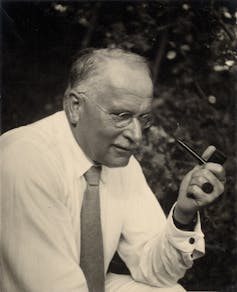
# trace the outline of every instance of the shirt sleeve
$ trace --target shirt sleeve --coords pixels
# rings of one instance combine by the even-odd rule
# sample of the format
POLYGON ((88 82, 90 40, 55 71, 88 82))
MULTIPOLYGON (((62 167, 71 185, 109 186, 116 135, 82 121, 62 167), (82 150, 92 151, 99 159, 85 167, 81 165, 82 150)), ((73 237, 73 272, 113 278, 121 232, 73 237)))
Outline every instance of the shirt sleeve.
POLYGON ((204 254, 204 243, 203 234, 201 231, 199 214, 197 224, 194 231, 183 231, 176 228, 173 222, 172 215, 173 207, 167 220, 162 209, 154 195, 151 191, 147 184, 144 176, 138 163, 134 158, 133 165, 129 171, 130 185, 134 185, 129 189, 129 201, 128 199, 126 218, 123 225, 122 235, 118 250, 121 257, 128 267, 134 279, 141 282, 158 287, 171 286, 175 285, 179 279, 183 277, 187 269, 191 267, 194 259, 204 254))
POLYGON ((63 191, 64 187, 62 174, 56 160, 46 147, 39 146, 35 143, 21 141, 7 147, 2 153, 0 169, 1 169, 1 241, 0 256, 1 276, 0 285, 5 292, 40 292, 44 291, 59 292, 88 292, 84 276, 79 266, 79 262, 69 214, 64 204, 63 191))

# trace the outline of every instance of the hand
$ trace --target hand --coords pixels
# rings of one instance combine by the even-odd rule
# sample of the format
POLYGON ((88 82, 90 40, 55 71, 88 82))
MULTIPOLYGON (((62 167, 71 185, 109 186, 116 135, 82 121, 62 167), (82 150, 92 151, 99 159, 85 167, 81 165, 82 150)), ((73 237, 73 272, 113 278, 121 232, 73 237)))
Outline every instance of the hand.
MULTIPOLYGON (((225 176, 225 172, 224 168, 220 164, 209 162, 201 166, 197 166, 186 175, 182 181, 176 206, 174 212, 174 216, 177 221, 183 224, 188 224, 193 218, 198 210, 207 205, 211 203, 222 194, 224 190, 225 176), (202 185, 207 182, 211 183, 213 187, 213 191, 210 193, 206 193, 201 189, 202 185), (193 197, 187 197, 191 193, 193 197)), ((210 157, 215 150, 215 146, 209 146, 205 151, 202 156, 206 161, 210 157)))

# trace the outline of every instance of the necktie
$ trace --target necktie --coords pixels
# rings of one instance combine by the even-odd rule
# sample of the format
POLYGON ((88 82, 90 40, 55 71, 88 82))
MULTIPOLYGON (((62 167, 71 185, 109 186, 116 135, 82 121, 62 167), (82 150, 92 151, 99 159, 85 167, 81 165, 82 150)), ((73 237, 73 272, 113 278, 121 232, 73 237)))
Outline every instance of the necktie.
POLYGON ((83 271, 86 278, 88 287, 90 292, 104 292, 104 264, 103 245, 103 241, 101 228, 100 209, 99 185, 101 170, 101 166, 92 166, 84 175, 87 182, 87 187, 84 196, 81 212, 81 252, 80 265, 83 271))

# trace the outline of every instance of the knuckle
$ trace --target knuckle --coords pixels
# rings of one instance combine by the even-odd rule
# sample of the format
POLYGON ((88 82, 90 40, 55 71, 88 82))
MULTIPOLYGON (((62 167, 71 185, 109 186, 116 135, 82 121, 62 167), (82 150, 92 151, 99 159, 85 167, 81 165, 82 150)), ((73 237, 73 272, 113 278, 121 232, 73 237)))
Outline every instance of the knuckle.
POLYGON ((202 172, 203 175, 205 176, 209 175, 210 171, 208 169, 204 168, 202 172))
POLYGON ((216 171, 221 174, 222 173, 226 172, 224 171, 224 167, 222 165, 218 164, 216 166, 216 171))
POLYGON ((206 180, 203 176, 199 176, 201 177, 198 177, 198 183, 202 185, 202 184, 206 182, 206 180))
POLYGON ((223 184, 221 182, 219 189, 220 189, 220 193, 223 193, 225 189, 223 184))
POLYGON ((191 186, 192 192, 197 193, 199 188, 198 187, 197 185, 193 185, 191 186))

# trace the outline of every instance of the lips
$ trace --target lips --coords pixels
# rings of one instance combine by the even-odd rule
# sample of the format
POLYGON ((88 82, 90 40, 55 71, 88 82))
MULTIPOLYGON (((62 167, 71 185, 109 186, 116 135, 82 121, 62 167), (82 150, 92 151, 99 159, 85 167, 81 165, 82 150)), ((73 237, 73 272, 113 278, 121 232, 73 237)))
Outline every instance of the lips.
POLYGON ((119 145, 113 145, 115 148, 121 151, 126 152, 130 152, 131 153, 135 152, 136 148, 132 147, 126 147, 119 145))

